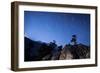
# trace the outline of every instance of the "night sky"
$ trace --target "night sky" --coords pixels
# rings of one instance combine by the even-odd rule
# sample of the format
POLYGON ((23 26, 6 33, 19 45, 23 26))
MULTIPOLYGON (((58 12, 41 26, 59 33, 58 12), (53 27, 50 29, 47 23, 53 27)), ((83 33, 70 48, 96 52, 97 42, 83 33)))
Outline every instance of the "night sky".
POLYGON ((79 14, 73 13, 66 13, 50 12, 41 12, 37 11, 39 12, 35 11, 24 11, 24 35, 29 38, 36 41, 40 41, 48 43, 54 41, 52 40, 56 40, 56 41, 58 45, 62 45, 64 46, 65 44, 69 44, 72 37, 72 35, 76 35, 77 37, 77 42, 80 43, 87 45, 90 45, 90 14, 81 14, 77 13, 79 14))

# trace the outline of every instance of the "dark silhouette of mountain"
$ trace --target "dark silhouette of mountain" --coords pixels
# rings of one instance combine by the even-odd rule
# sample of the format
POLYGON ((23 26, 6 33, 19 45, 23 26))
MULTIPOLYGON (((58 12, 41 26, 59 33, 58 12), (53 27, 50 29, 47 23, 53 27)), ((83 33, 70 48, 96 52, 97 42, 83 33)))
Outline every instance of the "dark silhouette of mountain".
MULTIPOLYGON (((49 44, 39 41, 35 41, 30 39, 26 37, 23 39, 25 39, 24 44, 25 44, 24 48, 25 46, 24 57, 24 61, 37 61, 42 60, 43 57, 51 53, 53 49, 52 45, 50 46, 47 45, 49 44)), ((49 59, 49 58, 48 57, 48 59, 49 59)))
POLYGON ((86 45, 82 44, 74 44, 76 45, 66 44, 63 48, 62 46, 58 46, 57 44, 53 42, 47 43, 39 41, 35 41, 30 39, 26 37, 24 37, 25 41, 24 42, 25 45, 24 48, 25 46, 24 50, 25 48, 24 53, 24 61, 35 61, 50 60, 58 60, 73 59, 83 59, 90 58, 90 47, 86 45))
POLYGON ((40 42, 34 41, 26 37, 23 38, 25 39, 24 42, 25 46, 24 44, 25 49, 24 52, 25 50, 24 55, 24 60, 26 61, 30 61, 37 60, 38 53, 38 49, 39 49, 42 43, 40 42))

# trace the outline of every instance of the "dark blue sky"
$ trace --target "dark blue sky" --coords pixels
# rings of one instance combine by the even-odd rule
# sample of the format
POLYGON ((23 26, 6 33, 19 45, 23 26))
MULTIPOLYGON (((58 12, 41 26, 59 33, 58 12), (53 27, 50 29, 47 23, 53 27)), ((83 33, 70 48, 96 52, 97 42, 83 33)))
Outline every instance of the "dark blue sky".
POLYGON ((71 38, 73 34, 77 35, 77 39, 78 43, 82 43, 88 45, 90 45, 90 14, 83 14, 69 13, 65 13, 49 12, 44 12, 28 11, 24 11, 24 32, 25 36, 26 36, 31 39, 33 40, 45 42, 49 43, 50 42, 54 40, 56 40, 57 44, 60 45, 64 45, 70 43, 71 38))

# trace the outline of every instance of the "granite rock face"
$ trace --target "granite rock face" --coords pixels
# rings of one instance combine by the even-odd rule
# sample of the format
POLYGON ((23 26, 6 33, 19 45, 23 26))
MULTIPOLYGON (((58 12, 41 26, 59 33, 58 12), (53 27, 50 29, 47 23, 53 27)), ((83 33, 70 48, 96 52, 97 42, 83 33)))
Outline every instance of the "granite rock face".
POLYGON ((90 47, 87 46, 82 44, 78 44, 76 45, 67 45, 62 49, 60 57, 61 61, 63 59, 83 59, 90 58, 90 47))

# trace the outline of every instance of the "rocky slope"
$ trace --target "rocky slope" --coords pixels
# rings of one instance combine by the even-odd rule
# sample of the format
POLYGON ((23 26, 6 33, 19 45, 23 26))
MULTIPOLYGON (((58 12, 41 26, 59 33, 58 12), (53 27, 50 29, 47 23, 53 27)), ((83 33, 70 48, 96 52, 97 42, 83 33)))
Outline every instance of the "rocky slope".
POLYGON ((82 44, 73 45, 67 44, 63 47, 62 46, 58 46, 54 43, 48 43, 50 44, 38 41, 34 41, 26 37, 23 39, 25 39, 24 44, 25 44, 24 48, 25 46, 24 55, 24 61, 36 61, 51 60, 63 60, 67 59, 65 60, 70 59, 83 59, 90 58, 90 47, 82 44))

